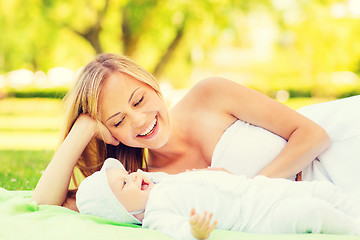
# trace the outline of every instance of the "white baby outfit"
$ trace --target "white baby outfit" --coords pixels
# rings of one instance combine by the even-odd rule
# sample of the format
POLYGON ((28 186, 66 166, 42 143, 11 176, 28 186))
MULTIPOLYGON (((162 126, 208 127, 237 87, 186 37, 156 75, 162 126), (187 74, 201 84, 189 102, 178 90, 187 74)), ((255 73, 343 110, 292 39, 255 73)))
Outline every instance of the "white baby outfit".
POLYGON ((144 220, 142 222, 144 227, 161 231, 177 239, 194 239, 190 232, 189 218, 191 207, 199 213, 206 211, 214 213, 213 219, 219 220, 216 228, 221 229, 254 233, 306 233, 310 232, 317 233, 360 234, 359 220, 360 216, 360 208, 352 202, 348 196, 344 194, 330 183, 325 181, 303 182, 296 182, 283 179, 271 179, 261 176, 250 179, 244 176, 237 176, 219 171, 191 171, 165 177, 152 189, 146 207, 144 220))
MULTIPOLYGON (((325 129, 329 135, 332 141, 332 146, 320 155, 308 166, 302 172, 302 179, 306 181, 321 180, 329 181, 340 187, 343 191, 350 195, 358 202, 360 202, 360 187, 358 175, 360 171, 360 95, 348 98, 307 106, 297 111, 313 120, 325 129)), ((216 167, 223 167, 235 174, 243 174, 250 177, 254 176, 277 156, 286 144, 286 140, 264 129, 239 120, 238 120, 226 130, 217 144, 213 153, 211 166, 216 167)))

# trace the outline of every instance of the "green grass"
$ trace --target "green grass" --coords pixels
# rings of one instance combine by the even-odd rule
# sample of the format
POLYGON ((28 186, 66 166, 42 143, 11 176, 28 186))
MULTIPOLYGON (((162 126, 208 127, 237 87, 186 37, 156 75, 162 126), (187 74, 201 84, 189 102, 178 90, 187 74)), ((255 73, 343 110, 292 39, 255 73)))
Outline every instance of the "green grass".
MULTIPOLYGON (((56 99, 26 99, 8 98, 0 100, 0 187, 10 190, 31 190, 35 188, 37 182, 41 176, 41 172, 45 169, 52 157, 58 143, 59 129, 62 122, 63 111, 61 101, 56 99)), ((303 106, 328 100, 326 99, 298 98, 300 99, 291 99, 285 104, 296 110, 303 106)))
POLYGON ((8 98, 0 100, 0 187, 10 190, 30 190, 34 189, 41 175, 41 171, 44 170, 51 159, 58 142, 59 130, 62 121, 63 111, 61 101, 52 99, 27 99, 8 98))
POLYGON ((40 177, 42 172, 46 167, 54 152, 53 150, 0 150, 1 159, 0 170, 0 187, 4 188, 8 190, 30 190, 34 189, 40 177))
POLYGON ((60 100, 52 99, 27 99, 8 98, 0 100, 0 150, 30 150, 55 149, 58 143, 59 129, 62 122, 63 110, 62 105, 60 100))

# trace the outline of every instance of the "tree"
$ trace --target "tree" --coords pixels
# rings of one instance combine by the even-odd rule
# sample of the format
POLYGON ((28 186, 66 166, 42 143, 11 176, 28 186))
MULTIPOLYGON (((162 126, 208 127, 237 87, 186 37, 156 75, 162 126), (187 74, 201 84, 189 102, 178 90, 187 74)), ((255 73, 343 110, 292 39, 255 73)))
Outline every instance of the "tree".
MULTIPOLYGON (((355 30, 358 20, 349 18, 335 19, 329 13, 335 4, 348 3, 348 1, 324 0, 305 1, 301 0, 286 1, 264 0, 204 0, 200 1, 144 0, 36 0, 29 1, 14 0, 0 2, 0 30, 0 71, 5 72, 20 68, 45 71, 57 65, 75 69, 85 65, 96 54, 103 52, 113 52, 125 54, 153 73, 159 79, 169 79, 175 87, 187 87, 194 64, 205 66, 210 64, 212 69, 218 66, 213 61, 212 51, 220 46, 250 49, 254 43, 254 38, 248 37, 258 26, 249 24, 254 13, 258 16, 267 15, 279 33, 279 39, 275 44, 271 62, 253 63, 244 67, 237 62, 225 71, 246 71, 256 77, 253 83, 262 78, 256 85, 265 88, 272 80, 271 87, 292 84, 297 87, 300 74, 307 81, 309 86, 315 81, 317 72, 322 71, 358 69, 359 50, 357 46, 358 38, 355 30), (296 16, 292 13, 299 14, 300 21, 288 22, 288 16, 296 16)), ((255 39, 258 43, 264 39, 255 39)))
MULTIPOLYGON (((178 1, 144 0, 112 1, 108 0, 79 0, 75 2, 69 1, 57 1, 54 8, 63 9, 61 15, 54 17, 53 21, 58 23, 57 25, 65 27, 80 36, 90 44, 96 54, 106 51, 114 51, 114 42, 118 44, 117 49, 122 53, 145 65, 155 76, 161 76, 179 47, 184 44, 190 44, 183 41, 189 34, 193 34, 190 28, 198 30, 196 38, 203 44, 208 45, 204 39, 208 39, 211 42, 215 42, 215 39, 202 31, 199 27, 204 25, 204 21, 210 22, 215 31, 231 27, 231 20, 229 17, 233 9, 241 9, 248 12, 252 5, 261 4, 265 4, 269 5, 269 1, 262 0, 254 1, 250 4, 246 1, 213 1, 209 0, 205 1, 178 1), (82 8, 82 12, 77 10, 82 8)), ((189 60, 191 46, 186 46, 183 58, 189 60)))

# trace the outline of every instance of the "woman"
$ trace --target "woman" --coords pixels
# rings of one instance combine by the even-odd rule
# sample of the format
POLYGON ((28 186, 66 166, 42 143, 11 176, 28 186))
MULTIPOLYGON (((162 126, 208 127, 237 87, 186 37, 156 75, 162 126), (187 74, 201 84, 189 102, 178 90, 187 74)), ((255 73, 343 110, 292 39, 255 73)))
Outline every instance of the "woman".
MULTIPOLYGON (((222 162, 227 160, 220 156, 214 159, 213 153, 218 152, 217 145, 226 130, 238 123, 251 123, 251 131, 255 128, 272 136, 263 142, 272 142, 272 137, 285 142, 279 151, 272 152, 271 159, 267 157, 261 164, 257 163, 259 157, 244 158, 240 156, 227 167, 232 173, 236 166, 255 165, 255 173, 246 172, 248 176, 258 174, 270 177, 290 178, 302 170, 330 146, 330 138, 324 129, 311 120, 258 92, 221 78, 209 78, 197 83, 171 111, 167 110, 158 85, 152 75, 125 57, 113 54, 101 54, 84 68, 75 85, 67 95, 67 110, 66 114, 67 124, 64 131, 64 139, 41 178, 34 191, 32 199, 40 204, 48 204, 63 205, 66 199, 69 184, 75 165, 87 176, 100 169, 104 160, 109 157, 118 158, 129 171, 144 167, 147 171, 163 171, 169 173, 175 173, 194 168, 204 168, 210 166, 223 167, 222 162), (149 150, 145 158, 144 149, 149 150)), ((260 147, 252 153, 263 151, 260 147)), ((241 148, 240 143, 237 148, 241 148)))

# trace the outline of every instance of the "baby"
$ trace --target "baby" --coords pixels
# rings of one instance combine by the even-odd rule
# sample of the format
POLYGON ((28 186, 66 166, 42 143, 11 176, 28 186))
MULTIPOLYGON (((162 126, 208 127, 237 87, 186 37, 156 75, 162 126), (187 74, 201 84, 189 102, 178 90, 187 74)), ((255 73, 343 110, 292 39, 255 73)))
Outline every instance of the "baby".
POLYGON ((94 215, 122 222, 140 224, 144 227, 161 231, 177 239, 207 239, 214 228, 236 231, 270 234, 281 233, 309 233, 360 234, 360 208, 338 189, 328 182, 295 182, 284 179, 272 179, 261 176, 250 178, 243 176, 237 176, 221 171, 191 171, 173 175, 162 173, 147 173, 140 170, 129 174, 118 160, 110 158, 105 161, 101 170, 83 180, 77 192, 76 201, 80 213, 94 215))

